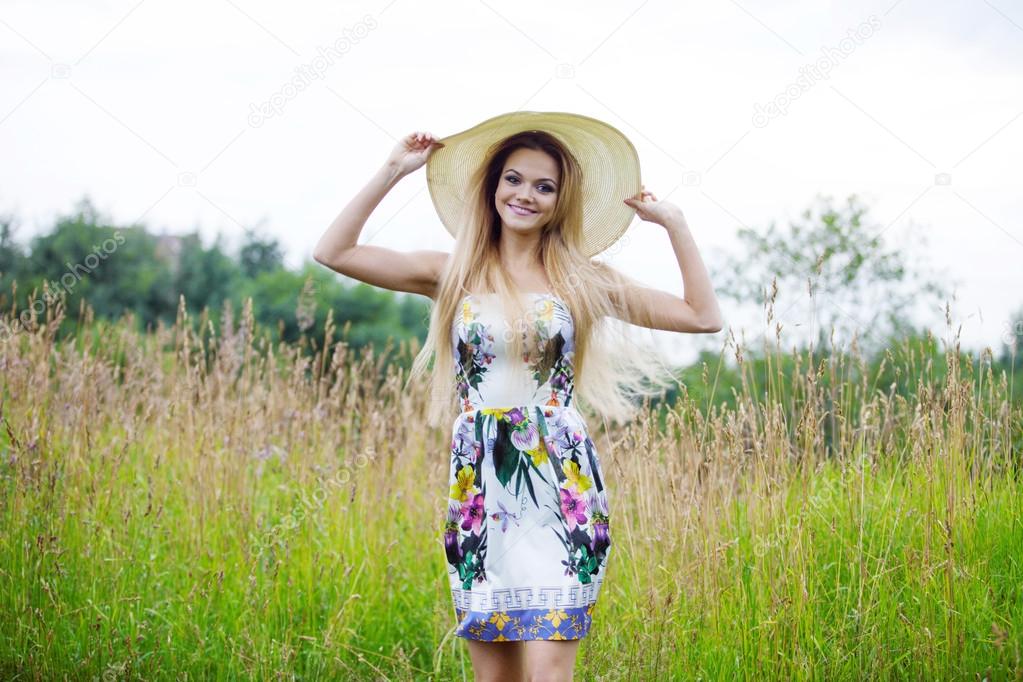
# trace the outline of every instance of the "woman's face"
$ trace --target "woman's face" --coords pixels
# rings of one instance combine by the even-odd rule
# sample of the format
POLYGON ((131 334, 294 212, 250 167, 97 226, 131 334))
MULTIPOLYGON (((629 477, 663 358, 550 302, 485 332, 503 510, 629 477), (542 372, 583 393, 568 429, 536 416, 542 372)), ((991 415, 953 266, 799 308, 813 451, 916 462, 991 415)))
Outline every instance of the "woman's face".
POLYGON ((495 204, 502 221, 502 228, 524 233, 538 231, 550 221, 556 204, 559 187, 560 175, 556 161, 545 152, 520 147, 510 154, 505 163, 495 194, 495 204))

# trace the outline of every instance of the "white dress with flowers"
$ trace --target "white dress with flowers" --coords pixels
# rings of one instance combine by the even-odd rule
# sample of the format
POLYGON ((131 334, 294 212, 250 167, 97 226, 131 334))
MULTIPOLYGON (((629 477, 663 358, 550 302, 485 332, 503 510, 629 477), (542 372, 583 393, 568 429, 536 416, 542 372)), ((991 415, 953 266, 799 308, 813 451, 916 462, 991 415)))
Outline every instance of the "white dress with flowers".
POLYGON ((531 293, 525 326, 506 323, 494 293, 465 296, 451 328, 458 398, 462 410, 452 427, 448 507, 443 527, 445 552, 457 622, 456 635, 474 640, 495 641, 580 639, 589 632, 593 609, 605 575, 610 544, 608 497, 598 453, 573 402, 574 325, 565 301, 550 293, 531 293), (524 333, 526 357, 509 358, 508 334, 524 333))

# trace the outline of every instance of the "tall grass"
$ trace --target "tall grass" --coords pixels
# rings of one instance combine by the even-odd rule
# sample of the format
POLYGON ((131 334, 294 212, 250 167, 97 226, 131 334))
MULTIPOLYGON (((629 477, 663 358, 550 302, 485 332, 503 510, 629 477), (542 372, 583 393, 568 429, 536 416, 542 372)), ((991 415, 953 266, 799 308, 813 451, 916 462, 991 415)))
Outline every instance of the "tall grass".
MULTIPOLYGON (((237 320, 226 310, 219 329, 180 310, 176 324, 140 334, 129 317, 112 324, 84 317, 73 339, 57 341, 60 306, 37 325, 0 340, 0 670, 5 676, 44 679, 210 678, 472 679, 465 642, 455 637, 441 532, 447 493, 448 433, 424 428, 426 386, 402 391, 411 346, 353 353, 331 320, 324 338, 274 346, 255 328, 250 300, 237 320)), ((757 371, 750 371, 749 348, 726 346, 743 379, 731 405, 683 396, 626 426, 589 420, 610 488, 612 553, 592 632, 579 649, 578 679, 1002 679, 1023 677, 1023 504, 1020 455, 1021 407, 1010 402, 1010 377, 993 372, 989 358, 962 354, 952 338, 940 368, 911 345, 890 349, 890 362, 920 378, 912 393, 893 391, 857 354, 762 349, 757 371)))

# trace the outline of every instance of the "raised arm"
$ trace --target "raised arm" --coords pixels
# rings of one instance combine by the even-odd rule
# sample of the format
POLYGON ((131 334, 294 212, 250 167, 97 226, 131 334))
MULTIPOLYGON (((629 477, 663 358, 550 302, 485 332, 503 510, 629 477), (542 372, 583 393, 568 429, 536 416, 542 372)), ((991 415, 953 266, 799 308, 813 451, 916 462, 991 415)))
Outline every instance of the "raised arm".
POLYGON ((434 297, 439 276, 448 257, 448 253, 432 250, 398 251, 378 246, 358 243, 360 233, 370 215, 390 189, 403 177, 422 166, 434 149, 443 146, 429 133, 414 132, 400 140, 385 163, 332 222, 314 248, 313 257, 315 261, 337 272, 375 286, 434 297))
POLYGON ((639 312, 627 322, 656 329, 695 333, 716 333, 722 328, 721 314, 711 281, 681 209, 667 201, 657 201, 652 193, 643 191, 639 198, 626 198, 625 203, 636 210, 641 219, 662 225, 666 230, 682 274, 684 291, 682 296, 632 283, 626 287, 626 296, 639 312))

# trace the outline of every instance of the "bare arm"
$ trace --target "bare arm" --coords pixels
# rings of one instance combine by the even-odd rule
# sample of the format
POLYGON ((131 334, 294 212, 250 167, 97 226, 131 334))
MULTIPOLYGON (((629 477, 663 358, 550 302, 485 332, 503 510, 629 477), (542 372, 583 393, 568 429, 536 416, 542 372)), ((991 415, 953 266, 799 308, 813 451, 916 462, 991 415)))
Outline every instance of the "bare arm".
POLYGON ((430 250, 402 252, 378 246, 358 243, 359 235, 370 215, 390 189, 403 177, 423 164, 437 144, 429 133, 413 133, 400 141, 386 162, 331 223, 314 248, 313 257, 317 262, 337 272, 375 286, 434 297, 439 276, 449 255, 445 252, 430 250))
POLYGON ((625 320, 631 323, 657 329, 681 332, 702 333, 712 333, 720 331, 723 323, 720 311, 710 278, 684 216, 679 208, 666 202, 658 202, 664 205, 647 213, 649 202, 630 199, 638 214, 645 220, 654 219, 665 227, 682 274, 684 290, 681 297, 661 290, 635 285, 626 287, 626 296, 639 312, 638 316, 625 320))

